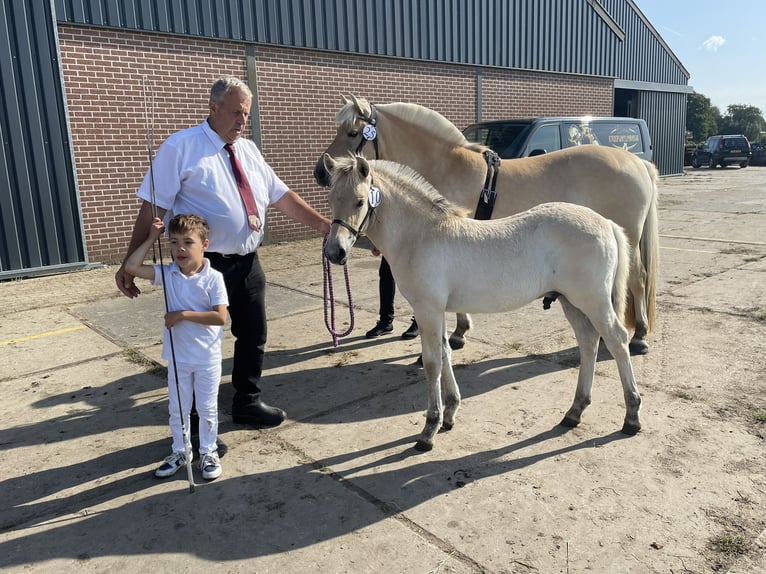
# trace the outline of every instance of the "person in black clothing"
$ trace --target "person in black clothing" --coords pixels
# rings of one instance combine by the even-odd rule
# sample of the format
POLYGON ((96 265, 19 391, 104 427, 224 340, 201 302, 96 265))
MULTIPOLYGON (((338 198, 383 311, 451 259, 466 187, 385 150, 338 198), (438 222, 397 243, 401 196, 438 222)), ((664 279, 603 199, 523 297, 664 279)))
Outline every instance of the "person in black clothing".
MULTIPOLYGON (((388 263, 384 256, 382 257, 379 269, 379 298, 380 302, 379 315, 379 319, 376 325, 366 333, 366 338, 375 338, 393 331, 393 320, 395 315, 394 306, 396 288, 395 281, 388 263)), ((410 327, 401 335, 401 339, 411 339, 416 338, 419 334, 419 329, 416 321, 413 315, 410 327)), ((377 250, 373 248, 373 253, 378 254, 377 250)))

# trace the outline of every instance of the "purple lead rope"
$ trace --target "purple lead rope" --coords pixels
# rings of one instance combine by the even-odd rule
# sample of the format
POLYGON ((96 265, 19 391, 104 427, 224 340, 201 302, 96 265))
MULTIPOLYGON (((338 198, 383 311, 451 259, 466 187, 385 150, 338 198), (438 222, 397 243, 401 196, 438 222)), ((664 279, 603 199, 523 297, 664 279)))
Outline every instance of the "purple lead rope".
POLYGON ((349 308, 350 324, 346 332, 340 333, 336 330, 335 311, 335 301, 332 280, 331 263, 324 254, 324 247, 323 251, 324 305, 324 319, 326 328, 332 336, 333 343, 333 347, 337 347, 340 338, 347 336, 354 330, 354 308, 349 279, 347 265, 343 264, 345 282, 348 299, 349 308))

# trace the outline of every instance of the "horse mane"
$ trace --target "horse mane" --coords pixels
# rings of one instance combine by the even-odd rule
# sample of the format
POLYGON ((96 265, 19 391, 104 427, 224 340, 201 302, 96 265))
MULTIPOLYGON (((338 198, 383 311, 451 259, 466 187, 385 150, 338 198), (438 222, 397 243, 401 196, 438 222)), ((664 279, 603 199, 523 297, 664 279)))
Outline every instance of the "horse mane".
MULTIPOLYGON (((468 142, 460 130, 446 118, 437 112, 417 104, 412 103, 395 102, 384 104, 376 104, 376 109, 379 113, 388 114, 400 118, 403 122, 416 124, 424 133, 441 140, 450 145, 462 147, 471 147, 476 145, 468 142)), ((369 101, 363 98, 355 98, 342 106, 336 114, 336 126, 353 123, 358 115, 370 117, 372 106, 369 101)))
MULTIPOLYGON (((470 214, 469 210, 451 202, 443 196, 420 174, 408 166, 385 160, 368 160, 371 170, 373 182, 380 188, 384 195, 392 188, 403 190, 400 195, 408 201, 413 201, 419 204, 417 209, 423 214, 431 212, 440 217, 450 217, 463 218, 470 214)), ((356 158, 361 156, 350 155, 336 160, 336 165, 332 175, 332 187, 342 177, 349 178, 349 184, 355 187, 362 181, 356 168, 356 158)))

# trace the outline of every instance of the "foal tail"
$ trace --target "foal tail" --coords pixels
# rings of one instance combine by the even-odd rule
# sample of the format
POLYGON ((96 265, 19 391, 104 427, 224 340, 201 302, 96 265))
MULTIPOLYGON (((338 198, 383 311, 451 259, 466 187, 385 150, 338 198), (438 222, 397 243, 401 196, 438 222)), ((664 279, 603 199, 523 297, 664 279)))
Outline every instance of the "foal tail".
POLYGON ((628 293, 628 280, 630 263, 629 259, 630 255, 629 242, 623 228, 610 220, 614 237, 617 244, 618 254, 618 259, 612 289, 612 302, 614 310, 618 318, 623 321, 625 316, 625 312, 628 293))

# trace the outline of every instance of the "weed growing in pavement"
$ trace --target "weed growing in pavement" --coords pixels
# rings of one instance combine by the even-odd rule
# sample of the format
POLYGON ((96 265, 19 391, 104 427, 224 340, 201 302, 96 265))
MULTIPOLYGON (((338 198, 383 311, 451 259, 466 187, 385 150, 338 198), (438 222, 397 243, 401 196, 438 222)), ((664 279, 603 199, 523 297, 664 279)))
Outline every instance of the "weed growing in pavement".
POLYGON ((723 535, 711 539, 709 542, 709 546, 711 550, 724 554, 733 555, 741 555, 746 553, 747 549, 747 545, 744 537, 740 535, 723 535))

